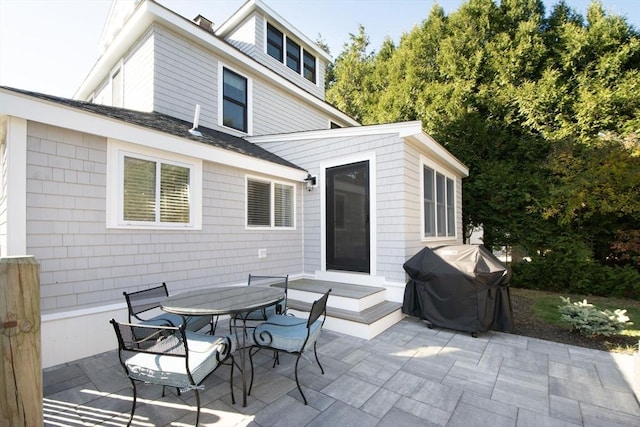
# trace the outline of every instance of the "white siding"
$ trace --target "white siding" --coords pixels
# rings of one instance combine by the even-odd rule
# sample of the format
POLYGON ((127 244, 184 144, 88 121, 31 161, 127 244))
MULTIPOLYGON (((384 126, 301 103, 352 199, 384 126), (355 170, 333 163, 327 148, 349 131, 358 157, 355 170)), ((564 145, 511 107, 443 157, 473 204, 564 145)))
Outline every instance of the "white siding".
MULTIPOLYGON (((192 121, 196 103, 201 105, 200 125, 237 134, 239 133, 218 125, 218 60, 213 54, 200 46, 194 45, 161 27, 155 27, 155 79, 155 110, 188 121, 192 121)), ((267 79, 252 70, 245 70, 234 64, 222 63, 252 80, 251 104, 253 112, 253 135, 259 135, 321 129, 327 129, 330 117, 291 94, 279 89, 267 79)))
MULTIPOLYGON (((306 169, 313 175, 321 176, 320 165, 325 162, 341 160, 360 153, 375 153, 375 164, 371 164, 369 168, 375 168, 376 206, 372 206, 377 215, 376 232, 377 242, 370 242, 376 245, 377 259, 371 261, 376 263, 376 274, 388 283, 406 283, 405 273, 402 266, 406 260, 412 256, 428 243, 421 240, 421 221, 420 154, 428 155, 424 149, 405 142, 395 134, 383 134, 370 136, 331 138, 308 140, 265 143, 260 145, 306 169)), ((325 183, 319 182, 318 188, 312 192, 304 192, 305 220, 305 272, 312 275, 315 271, 323 269, 320 264, 321 230, 324 215, 321 204, 321 196, 325 183)), ((456 178, 457 198, 457 221, 458 235, 455 241, 440 241, 439 244, 462 242, 461 225, 461 178, 456 178)))
POLYGON ((148 112, 153 111, 153 90, 154 72, 153 68, 154 54, 154 39, 152 31, 148 31, 132 49, 123 61, 124 89, 124 108, 148 112))
POLYGON ((191 122, 193 118, 196 104, 201 105, 200 124, 205 127, 217 128, 217 60, 201 46, 190 43, 164 28, 156 26, 154 30, 155 35, 154 40, 155 55, 154 74, 154 85, 155 89, 154 110, 166 114, 191 122))
POLYGON ((254 135, 264 135, 311 130, 328 129, 328 116, 320 115, 317 110, 298 99, 294 99, 282 91, 277 90, 265 80, 254 80, 253 91, 253 105, 254 135))
MULTIPOLYGON (((298 201, 297 230, 245 230, 245 172, 221 164, 205 163, 203 181, 203 227, 201 231, 173 231, 119 230, 106 228, 106 142, 103 138, 30 122, 28 128, 27 177, 27 253, 34 255, 41 265, 41 308, 44 315, 123 303, 122 291, 133 291, 167 281, 171 293, 199 287, 243 283, 249 273, 289 274, 296 275, 302 273, 302 211, 298 201), (258 249, 267 249, 267 259, 258 259, 258 249)), ((296 191, 300 202, 302 189, 299 184, 296 191)))
POLYGON ((255 57, 256 51, 259 50, 258 46, 262 46, 256 39, 257 34, 256 21, 256 14, 254 14, 249 17, 224 39, 229 43, 246 54, 251 57, 255 57))

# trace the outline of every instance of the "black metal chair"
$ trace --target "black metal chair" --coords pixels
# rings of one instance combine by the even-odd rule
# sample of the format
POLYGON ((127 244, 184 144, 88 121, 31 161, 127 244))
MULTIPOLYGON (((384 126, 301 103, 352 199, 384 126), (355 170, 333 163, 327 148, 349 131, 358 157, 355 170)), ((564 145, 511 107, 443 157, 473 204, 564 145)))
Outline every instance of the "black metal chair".
POLYGON ((228 359, 231 365, 230 384, 232 403, 236 404, 233 392, 233 369, 234 363, 232 341, 229 336, 215 336, 186 331, 184 323, 177 327, 126 323, 120 323, 111 319, 118 341, 120 361, 133 387, 133 400, 129 425, 133 421, 137 398, 136 381, 162 385, 164 398, 164 386, 176 387, 180 391, 195 390, 197 405, 196 426, 198 425, 200 413, 200 401, 199 390, 204 379, 228 359))
POLYGON ((285 294, 285 298, 281 303, 245 313, 237 314, 233 316, 229 323, 230 331, 235 327, 237 327, 237 321, 241 320, 244 322, 251 322, 249 327, 251 328, 255 323, 265 321, 271 316, 278 314, 286 314, 287 309, 288 275, 281 276, 273 275, 255 275, 249 274, 247 284, 249 286, 264 286, 283 285, 285 294))
POLYGON ((317 356, 316 344, 326 317, 326 305, 331 289, 329 289, 322 297, 314 302, 309 315, 307 319, 286 315, 274 315, 269 317, 267 321, 260 324, 254 329, 253 336, 254 343, 251 347, 249 353, 252 370, 249 391, 250 396, 253 383, 253 356, 259 351, 264 348, 275 350, 276 354, 274 365, 278 362, 278 352, 283 351, 297 356, 295 367, 295 378, 298 389, 306 406, 307 402, 298 379, 298 367, 300 359, 303 353, 313 348, 315 358, 323 375, 324 371, 317 356))
POLYGON ((247 313, 247 320, 266 320, 271 316, 275 314, 286 314, 287 308, 288 280, 288 275, 282 276, 273 276, 255 275, 249 274, 248 279, 248 286, 264 286, 283 285, 284 288, 285 298, 281 303, 258 310, 247 313))
POLYGON ((133 324, 134 320, 143 324, 152 325, 177 326, 186 321, 186 329, 192 331, 197 331, 209 324, 211 336, 215 333, 218 317, 198 316, 182 316, 165 312, 159 313, 152 317, 141 317, 140 314, 156 309, 160 309, 160 304, 169 296, 166 283, 159 286, 139 291, 128 293, 123 291, 128 307, 129 322, 133 324))

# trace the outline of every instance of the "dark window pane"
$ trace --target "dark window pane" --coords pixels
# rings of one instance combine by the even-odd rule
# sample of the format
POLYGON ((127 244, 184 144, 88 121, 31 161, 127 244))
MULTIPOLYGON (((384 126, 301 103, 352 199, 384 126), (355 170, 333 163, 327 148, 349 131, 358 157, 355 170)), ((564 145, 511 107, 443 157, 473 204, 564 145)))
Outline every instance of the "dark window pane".
POLYGON ((274 27, 270 24, 267 24, 267 53, 274 58, 281 62, 283 61, 283 33, 274 27))
POLYGON ((316 83, 316 58, 305 50, 303 54, 303 76, 311 82, 316 83))
POLYGON ((292 40, 287 39, 287 58, 286 65, 290 68, 300 74, 300 46, 292 40))
POLYGON ((247 131, 247 79, 227 69, 223 69, 223 125, 245 132, 247 131))
POLYGON ((424 186, 423 190, 424 228, 424 236, 435 236, 435 209, 434 186, 434 171, 427 167, 423 167, 423 180, 424 186))
POLYGON ((447 178, 447 236, 455 236, 455 187, 455 182, 451 179, 447 178))

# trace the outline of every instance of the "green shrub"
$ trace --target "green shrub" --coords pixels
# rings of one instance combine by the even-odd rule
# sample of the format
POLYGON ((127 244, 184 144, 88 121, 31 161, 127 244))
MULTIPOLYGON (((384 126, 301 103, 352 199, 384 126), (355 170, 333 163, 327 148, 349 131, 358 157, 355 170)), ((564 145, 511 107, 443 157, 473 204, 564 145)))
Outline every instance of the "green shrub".
POLYGON ((511 283, 514 287, 543 290, 555 292, 627 298, 640 299, 640 273, 629 266, 624 267, 604 265, 590 259, 578 244, 575 249, 565 247, 557 248, 542 255, 533 255, 530 261, 512 265, 513 273, 511 283))
POLYGON ((558 306, 562 319, 570 324, 573 330, 585 336, 609 336, 618 334, 624 330, 626 326, 631 324, 625 310, 617 309, 615 311, 607 310, 598 310, 593 304, 589 304, 586 299, 580 302, 575 302, 571 303, 570 298, 560 297, 565 305, 558 306))

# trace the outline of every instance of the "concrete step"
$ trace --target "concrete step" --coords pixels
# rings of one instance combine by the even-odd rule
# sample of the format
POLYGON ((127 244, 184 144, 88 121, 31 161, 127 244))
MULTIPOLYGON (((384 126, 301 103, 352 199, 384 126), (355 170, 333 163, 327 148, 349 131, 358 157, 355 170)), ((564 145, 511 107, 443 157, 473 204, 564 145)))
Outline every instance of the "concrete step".
MULTIPOLYGON (((289 282, 288 291, 288 313, 301 317, 307 317, 313 302, 328 290, 332 289, 327 305, 327 317, 323 326, 327 329, 365 339, 371 339, 399 321, 404 317, 401 311, 402 304, 384 300, 385 288, 357 285, 308 279, 301 279, 289 282)), ((273 285, 280 287, 284 285, 273 285)))

